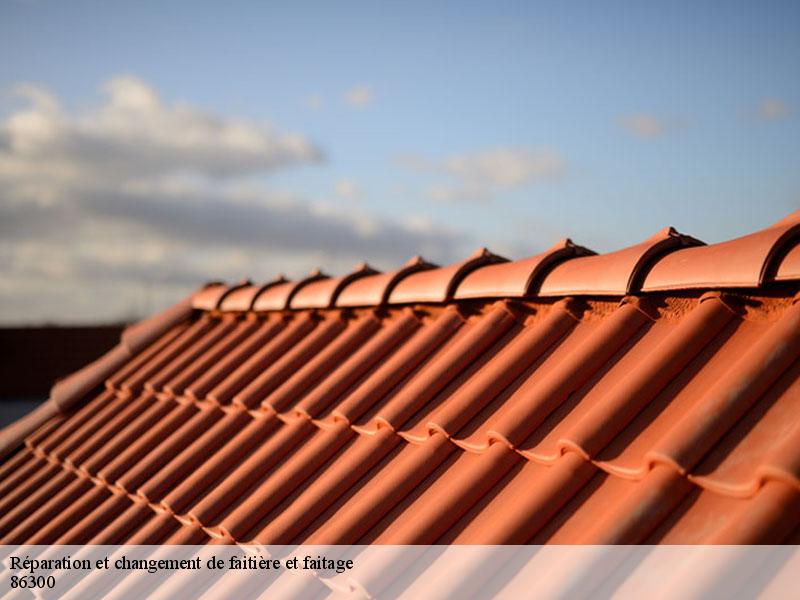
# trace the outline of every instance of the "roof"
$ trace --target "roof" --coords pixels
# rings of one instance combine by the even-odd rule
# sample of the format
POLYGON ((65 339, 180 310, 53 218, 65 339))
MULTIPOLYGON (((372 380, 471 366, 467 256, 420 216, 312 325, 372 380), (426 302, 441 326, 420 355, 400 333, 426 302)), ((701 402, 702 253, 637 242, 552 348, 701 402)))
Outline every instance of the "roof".
POLYGON ((513 262, 482 249, 460 263, 438 268, 417 257, 393 272, 379 274, 365 264, 339 279, 316 272, 304 280, 207 286, 161 314, 125 330, 118 346, 99 360, 54 386, 47 404, 0 434, 0 543, 350 543, 798 543, 800 535, 800 211, 773 226, 733 241, 708 245, 668 227, 638 245, 601 255, 566 240, 536 256, 513 262))

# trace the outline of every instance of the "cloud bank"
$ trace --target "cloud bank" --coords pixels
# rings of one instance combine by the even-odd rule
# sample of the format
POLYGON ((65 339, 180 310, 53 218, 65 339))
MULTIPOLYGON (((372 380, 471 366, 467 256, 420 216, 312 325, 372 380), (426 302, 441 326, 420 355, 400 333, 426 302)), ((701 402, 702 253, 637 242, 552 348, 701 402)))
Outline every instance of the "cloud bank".
POLYGON ((1 321, 105 320, 139 316, 175 300, 208 279, 272 278, 279 270, 298 277, 317 264, 343 272, 363 258, 389 267, 420 251, 445 261, 461 250, 461 235, 431 226, 381 220, 355 210, 339 211, 337 207, 268 188, 266 181, 271 173, 288 168, 314 165, 325 159, 323 151, 303 134, 278 131, 269 125, 212 113, 184 103, 166 103, 152 86, 132 76, 114 77, 103 86, 103 101, 83 112, 66 109, 55 95, 40 86, 25 84, 14 88, 25 104, 0 121, 0 317, 1 321))
POLYGON ((427 188, 425 193, 430 200, 446 202, 465 201, 485 201, 502 191, 527 186, 560 177, 566 172, 566 162, 559 152, 551 148, 533 148, 501 146, 468 153, 455 154, 436 161, 417 155, 405 155, 397 158, 400 165, 413 170, 447 177, 447 181, 438 181, 427 188))

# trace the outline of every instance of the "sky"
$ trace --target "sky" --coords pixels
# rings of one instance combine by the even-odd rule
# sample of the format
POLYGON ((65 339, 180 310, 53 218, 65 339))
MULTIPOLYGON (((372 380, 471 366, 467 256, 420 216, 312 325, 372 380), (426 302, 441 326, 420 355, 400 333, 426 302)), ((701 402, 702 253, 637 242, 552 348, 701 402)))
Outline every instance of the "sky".
POLYGON ((0 324, 93 323, 135 320, 175 302, 207 280, 272 280, 279 272, 296 279, 318 266, 331 275, 345 274, 363 259, 379 269, 393 269, 417 253, 438 264, 453 262, 482 246, 509 258, 529 257, 565 237, 603 253, 639 242, 668 225, 712 244, 768 226, 800 206, 800 4, 793 2, 518 2, 288 3, 0 0, 0 324))

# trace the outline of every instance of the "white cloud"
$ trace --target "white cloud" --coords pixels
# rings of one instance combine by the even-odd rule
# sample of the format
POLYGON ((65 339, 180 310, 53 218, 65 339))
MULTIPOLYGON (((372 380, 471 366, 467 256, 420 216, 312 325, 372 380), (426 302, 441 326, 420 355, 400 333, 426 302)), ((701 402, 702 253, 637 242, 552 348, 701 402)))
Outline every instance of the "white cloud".
MULTIPOLYGON (((104 86, 105 98, 96 107, 80 112, 65 110, 56 96, 40 86, 28 84, 15 87, 29 102, 0 120, 0 321, 79 320, 110 320, 150 311, 171 302, 208 279, 238 280, 247 275, 262 281, 282 271, 298 277, 317 265, 344 271, 363 258, 390 268, 425 248, 435 260, 448 261, 463 250, 464 236, 442 228, 422 231, 402 223, 378 219, 358 210, 324 210, 311 201, 267 188, 263 176, 294 164, 316 164, 324 157, 320 149, 302 134, 278 132, 270 126, 201 110, 185 103, 165 103, 153 87, 134 77, 117 77, 104 86)), ((353 195, 357 187, 341 188, 353 195)))
POLYGON ((487 200, 499 191, 531 185, 560 177, 566 171, 566 161, 556 150, 549 148, 531 148, 507 146, 496 147, 474 152, 452 155, 439 161, 433 161, 418 155, 402 155, 397 158, 397 163, 409 169, 441 176, 445 175, 449 177, 449 182, 438 181, 426 187, 425 196, 429 199, 442 202, 487 200))
POLYGON ((661 137, 667 131, 668 127, 666 121, 652 114, 640 113, 621 117, 619 121, 620 126, 633 135, 640 138, 649 139, 661 137))
POLYGON ((348 178, 341 178, 334 184, 334 193, 340 198, 353 201, 360 199, 362 195, 361 187, 354 181, 348 178))
POLYGON ((765 98, 760 104, 758 110, 758 116, 764 120, 778 120, 787 118, 791 114, 792 110, 790 106, 784 101, 778 98, 765 98))
POLYGON ((345 92, 344 97, 345 103, 354 108, 360 109, 368 107, 374 100, 374 92, 371 86, 364 84, 356 86, 345 92))
POLYGON ((462 178, 489 182, 501 187, 516 187, 560 174, 564 167, 564 161, 558 153, 551 149, 532 150, 527 148, 499 147, 475 153, 451 156, 443 162, 446 170, 462 178))

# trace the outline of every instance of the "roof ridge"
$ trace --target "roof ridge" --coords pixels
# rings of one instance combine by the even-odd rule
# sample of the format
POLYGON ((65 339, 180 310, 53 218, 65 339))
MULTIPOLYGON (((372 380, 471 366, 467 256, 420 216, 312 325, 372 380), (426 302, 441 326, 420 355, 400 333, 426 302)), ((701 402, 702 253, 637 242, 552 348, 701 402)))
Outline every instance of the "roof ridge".
POLYGON ((569 296, 621 296, 665 291, 737 289, 758 289, 789 281, 800 281, 800 211, 796 211, 762 230, 730 240, 709 245, 670 226, 663 228, 641 242, 616 251, 600 254, 564 238, 540 254, 511 261, 482 247, 463 260, 438 268, 417 255, 395 271, 380 273, 364 263, 349 274, 324 283, 327 276, 317 269, 309 277, 293 282, 279 279, 262 286, 240 283, 232 286, 216 283, 199 293, 192 304, 195 309, 208 310, 217 298, 216 310, 276 310, 339 307, 364 307, 391 304, 439 303, 476 298, 543 298, 569 296), (239 298, 251 299, 250 305, 239 298))

